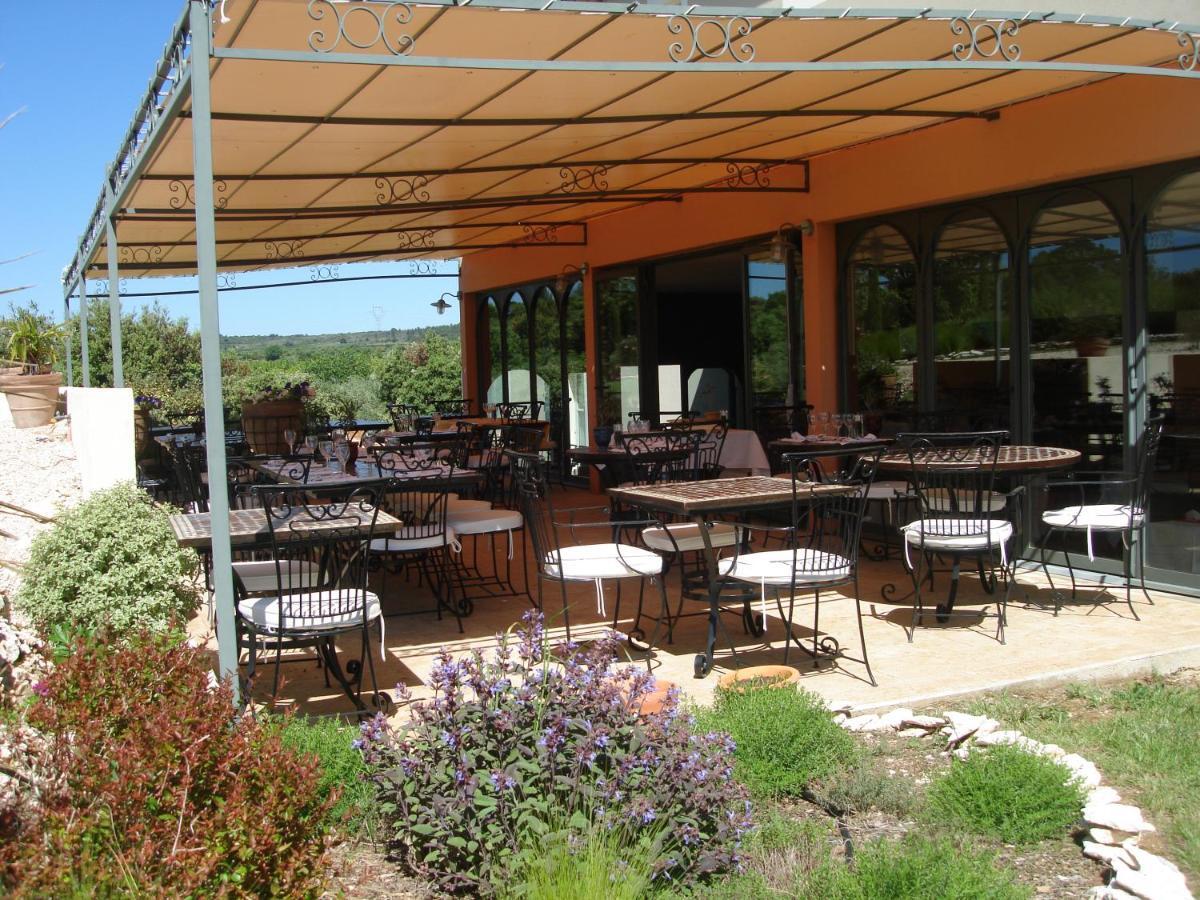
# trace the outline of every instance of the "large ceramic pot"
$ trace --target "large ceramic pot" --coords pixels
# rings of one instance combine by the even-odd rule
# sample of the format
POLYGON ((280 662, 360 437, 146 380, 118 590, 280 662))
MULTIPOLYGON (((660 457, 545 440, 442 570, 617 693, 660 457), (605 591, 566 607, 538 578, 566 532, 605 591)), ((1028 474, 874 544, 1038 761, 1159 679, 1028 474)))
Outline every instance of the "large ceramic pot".
POLYGON ((298 438, 304 434, 304 412, 302 400, 297 399, 285 399, 243 404, 242 421, 246 442, 253 454, 280 455, 290 452, 283 434, 288 430, 294 431, 298 438))
POLYGON ((59 389, 64 381, 60 372, 34 375, 12 374, 0 375, 0 391, 6 395, 14 424, 18 428, 28 428, 46 425, 52 421, 59 402, 59 389))
POLYGON ((613 430, 611 426, 600 426, 593 429, 593 438, 597 447, 604 449, 608 448, 613 436, 613 430))

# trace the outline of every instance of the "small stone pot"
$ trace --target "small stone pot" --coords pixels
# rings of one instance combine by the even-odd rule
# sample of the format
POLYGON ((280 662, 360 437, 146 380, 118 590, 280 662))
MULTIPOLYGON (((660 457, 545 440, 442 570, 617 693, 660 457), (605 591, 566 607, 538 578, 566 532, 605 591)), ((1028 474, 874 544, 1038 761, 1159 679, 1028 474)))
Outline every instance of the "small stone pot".
POLYGON ((734 670, 721 676, 718 683, 720 689, 730 691, 742 691, 751 683, 754 687, 793 688, 800 680, 800 671, 790 666, 774 665, 763 665, 734 670))

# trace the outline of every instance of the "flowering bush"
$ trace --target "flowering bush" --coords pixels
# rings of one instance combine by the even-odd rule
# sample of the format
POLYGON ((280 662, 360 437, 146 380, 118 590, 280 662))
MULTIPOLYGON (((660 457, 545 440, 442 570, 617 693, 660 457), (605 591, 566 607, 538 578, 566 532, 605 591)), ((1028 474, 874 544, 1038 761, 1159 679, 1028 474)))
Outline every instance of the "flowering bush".
POLYGON ((644 671, 615 667, 619 639, 612 635, 584 647, 567 644, 555 660, 547 655, 540 616, 530 613, 512 637, 503 634, 491 660, 478 653, 459 661, 443 651, 432 673, 433 700, 412 703, 412 723, 393 733, 381 716, 364 724, 361 744, 376 776, 393 844, 410 869, 447 890, 489 894, 531 854, 539 853, 539 839, 555 828, 581 838, 599 829, 622 829, 634 853, 652 850, 654 878, 686 881, 735 866, 741 837, 750 824, 750 807, 743 788, 732 780, 732 741, 724 734, 695 735, 673 692, 660 713, 642 719, 637 712, 653 681, 644 671))
POLYGON ((247 717, 235 722, 230 688, 214 679, 206 652, 143 634, 121 649, 82 641, 36 690, 38 698, 28 713, 28 723, 41 734, 39 760, 28 768, 56 775, 54 781, 40 785, 36 816, 19 823, 19 830, 0 842, 0 892, 20 896, 269 896, 311 896, 319 891, 323 877, 330 798, 312 790, 319 777, 316 759, 284 748, 277 730, 247 717))
POLYGON ((139 394, 135 397, 134 401, 139 410, 149 413, 161 410, 163 406, 163 401, 157 396, 150 394, 139 394))
POLYGON ((252 397, 252 402, 263 402, 292 399, 302 400, 316 396, 316 389, 306 380, 295 383, 287 382, 282 386, 273 385, 262 388, 252 397))

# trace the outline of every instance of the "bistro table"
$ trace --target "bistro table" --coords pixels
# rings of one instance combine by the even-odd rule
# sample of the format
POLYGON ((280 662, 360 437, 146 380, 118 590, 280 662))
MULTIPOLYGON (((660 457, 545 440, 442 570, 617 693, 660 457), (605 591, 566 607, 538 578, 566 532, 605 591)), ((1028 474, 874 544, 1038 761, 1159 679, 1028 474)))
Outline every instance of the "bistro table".
MULTIPOLYGON (((625 448, 616 443, 614 438, 614 443, 604 448, 593 445, 572 447, 567 450, 567 458, 572 461, 595 468, 600 479, 602 489, 609 490, 622 484, 635 480, 632 456, 625 448)), ((657 462, 677 462, 687 458, 688 449, 670 450, 664 448, 649 451, 657 462)))
MULTIPOLYGON (((373 461, 361 459, 354 462, 354 473, 346 472, 340 468, 314 462, 309 470, 307 480, 302 483, 315 487, 344 486, 351 485, 361 480, 373 480, 381 478, 393 478, 400 481, 432 477, 449 478, 449 485, 453 487, 469 487, 477 484, 482 476, 478 470, 467 468, 452 468, 448 466, 435 466, 408 472, 401 470, 381 475, 373 461)), ((265 457, 246 461, 248 466, 273 481, 285 483, 300 483, 284 472, 285 468, 296 465, 279 457, 265 457)))
MULTIPOLYGON (((176 540, 180 547, 208 551, 212 544, 211 513, 175 513, 168 518, 176 540)), ((260 508, 229 510, 229 521, 231 543, 239 545, 262 545, 268 542, 270 531, 265 510, 260 508)), ((313 518, 302 506, 285 519, 277 520, 277 525, 285 524, 299 531, 318 532, 331 527, 327 520, 313 518)), ((377 513, 375 532, 381 534, 392 534, 402 526, 402 522, 381 509, 377 513)), ((339 529, 345 528, 344 521, 339 529)))
MULTIPOLYGON (((706 676, 713 666, 723 587, 735 588, 738 599, 745 600, 745 586, 722 579, 717 566, 717 556, 711 544, 706 523, 714 514, 739 513, 788 506, 794 501, 792 477, 750 476, 610 489, 608 494, 630 506, 653 512, 690 518, 697 526, 703 542, 709 610, 706 650, 694 658, 694 675, 699 678, 706 676)), ((856 487, 831 483, 811 482, 799 494, 800 498, 827 496, 854 491, 856 487)))

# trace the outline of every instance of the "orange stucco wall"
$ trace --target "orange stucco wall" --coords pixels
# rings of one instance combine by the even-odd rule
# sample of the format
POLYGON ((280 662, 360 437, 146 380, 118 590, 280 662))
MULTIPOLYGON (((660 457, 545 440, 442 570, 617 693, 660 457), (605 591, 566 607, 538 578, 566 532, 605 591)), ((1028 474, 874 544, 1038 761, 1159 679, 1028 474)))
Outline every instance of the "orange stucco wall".
MULTIPOLYGON (((773 234, 781 223, 812 219, 816 225, 813 236, 804 239, 806 366, 809 400, 830 409, 835 402, 837 273, 833 223, 888 211, 932 205, 1200 155, 1200 116, 1180 113, 1200 108, 1200 85, 1182 79, 1121 77, 1004 109, 997 121, 959 120, 815 158, 811 163, 811 190, 809 194, 713 195, 688 197, 682 203, 656 203, 591 221, 588 247, 499 250, 467 257, 462 266, 462 290, 477 291, 556 275, 566 264, 600 267, 773 234)), ((783 171, 772 172, 773 184, 785 184, 783 171)))

